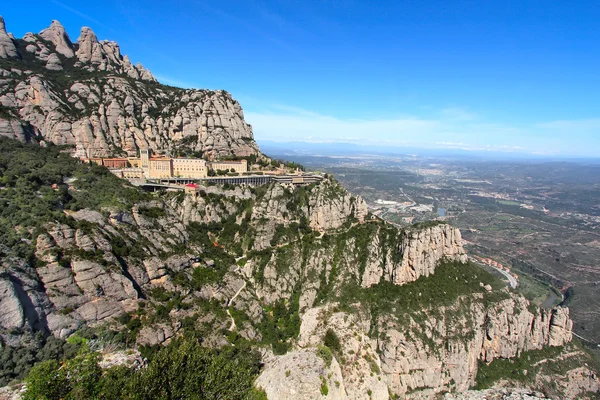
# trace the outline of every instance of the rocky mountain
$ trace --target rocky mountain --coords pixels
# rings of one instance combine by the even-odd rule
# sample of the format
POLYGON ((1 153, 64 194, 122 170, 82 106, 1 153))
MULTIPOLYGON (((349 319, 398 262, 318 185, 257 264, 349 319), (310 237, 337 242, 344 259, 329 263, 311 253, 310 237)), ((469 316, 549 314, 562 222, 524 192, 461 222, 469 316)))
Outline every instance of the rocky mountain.
MULTIPOLYGON (((261 349, 264 366, 255 384, 271 399, 298 398, 432 398, 445 391, 460 393, 491 378, 518 386, 528 377, 493 372, 497 363, 527 357, 526 368, 536 378, 526 385, 552 396, 581 399, 600 387, 590 356, 573 343, 568 309, 539 310, 478 266, 467 264, 459 230, 444 223, 428 223, 401 230, 370 215, 363 200, 345 191, 331 176, 319 183, 296 188, 275 184, 253 187, 203 186, 197 194, 140 192, 101 167, 80 164, 66 155, 61 147, 28 145, 2 139, 3 150, 0 154, 2 218, 0 293, 0 335, 5 351, 45 354, 50 343, 90 334, 116 347, 141 349, 144 354, 179 337, 192 337, 209 347, 249 345, 261 349), (560 371, 544 369, 558 361, 563 360, 560 371)), ((21 375, 4 372, 4 379, 13 379, 21 375)))
POLYGON ((595 398, 600 389, 596 362, 575 339, 568 308, 539 309, 486 270, 468 262, 459 230, 442 222, 429 222, 402 229, 370 214, 363 199, 346 191, 331 175, 307 186, 269 184, 256 187, 206 184, 193 194, 182 191, 145 192, 116 177, 105 168, 69 157, 79 147, 95 155, 131 153, 146 145, 158 150, 201 152, 206 158, 236 155, 260 154, 238 103, 223 91, 185 90, 159 85, 145 68, 132 65, 115 43, 99 41, 87 27, 74 44, 57 21, 41 33, 14 40, 0 24, 0 131, 0 141, 0 384, 18 381, 33 373, 27 388, 0 390, 0 398, 47 389, 63 379, 51 398, 70 398, 63 387, 73 386, 81 398, 145 398, 144 389, 161 398, 186 398, 203 390, 240 389, 229 398, 267 399, 374 399, 487 398, 595 398), (83 390, 74 377, 92 377, 83 390), (202 387, 198 382, 208 376, 215 381, 202 387), (52 382, 41 379, 49 370, 52 382), (114 359, 128 360, 120 367, 114 359))
POLYGON ((28 33, 18 40, 6 33, 4 21, 0 16, 0 135, 24 141, 35 140, 75 146, 79 154, 92 156, 135 155, 138 149, 149 147, 155 150, 171 152, 175 149, 200 154, 209 159, 235 155, 244 156, 259 153, 250 125, 245 122, 241 106, 225 91, 181 89, 159 84, 149 71, 140 64, 133 65, 127 56, 123 56, 117 43, 98 39, 90 28, 83 27, 77 42, 72 43, 63 26, 57 20, 38 34, 28 33))

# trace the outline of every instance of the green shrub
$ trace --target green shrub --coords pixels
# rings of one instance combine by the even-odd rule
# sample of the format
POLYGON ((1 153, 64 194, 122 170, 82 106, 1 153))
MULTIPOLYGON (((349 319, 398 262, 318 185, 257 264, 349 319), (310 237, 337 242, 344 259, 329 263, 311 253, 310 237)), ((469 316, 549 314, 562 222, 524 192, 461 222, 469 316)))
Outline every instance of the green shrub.
POLYGON ((253 383, 260 370, 260 355, 244 346, 223 348, 218 350, 205 348, 195 341, 186 341, 180 339, 157 351, 147 367, 136 371, 122 367, 115 367, 102 371, 98 364, 100 357, 98 353, 83 352, 62 365, 55 360, 46 361, 33 367, 27 379, 27 388, 23 396, 24 400, 95 399, 128 399, 135 400, 158 399, 244 399, 262 400, 266 399, 264 392, 253 388, 253 383))
POLYGON ((331 329, 327 329, 326 333, 324 337, 324 345, 330 349, 335 352, 340 352, 341 350, 341 345, 340 340, 336 333, 331 329))
POLYGON ((321 388, 320 386, 320 391, 323 396, 327 396, 328 394, 328 388, 326 380, 323 378, 322 377, 321 388))
POLYGON ((27 389, 23 396, 23 400, 51 400, 65 398, 69 391, 69 388, 65 369, 61 369, 57 360, 48 360, 34 366, 29 373, 26 381, 27 389))
POLYGON ((318 345, 317 352, 316 354, 325 361, 326 366, 328 367, 330 366, 333 359, 333 355, 330 349, 326 346, 322 345, 318 345))

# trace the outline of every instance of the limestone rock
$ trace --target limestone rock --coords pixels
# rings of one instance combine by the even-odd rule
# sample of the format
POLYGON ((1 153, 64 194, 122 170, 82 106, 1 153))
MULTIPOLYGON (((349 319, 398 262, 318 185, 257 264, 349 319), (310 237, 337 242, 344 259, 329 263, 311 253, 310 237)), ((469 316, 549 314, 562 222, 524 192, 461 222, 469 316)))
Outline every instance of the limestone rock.
POLYGON ((0 58, 7 58, 18 57, 18 52, 14 43, 10 36, 7 34, 4 20, 0 15, 0 58))
POLYGON ((479 391, 472 390, 461 393, 457 393, 445 394, 443 398, 445 400, 489 400, 493 399, 502 400, 542 400, 548 398, 542 393, 527 389, 515 388, 502 388, 500 389, 490 389, 479 391))
POLYGON ((4 136, 9 138, 18 140, 25 141, 27 137, 27 134, 23 127, 22 123, 16 119, 12 119, 8 120, 0 118, 0 136, 4 136))
POLYGON ((337 360, 333 359, 330 366, 326 365, 323 359, 319 357, 313 349, 306 349, 287 353, 266 366, 256 381, 256 386, 264 389, 269 400, 298 399, 315 399, 319 398, 334 399, 347 399, 340 368, 337 360), (327 395, 323 395, 322 387, 327 387, 327 395))
MULTIPOLYGON (((63 82, 55 82, 53 75, 37 74, 24 74, 25 65, 16 59, 14 71, 8 79, 0 81, 0 103, 14 119, 0 119, 0 134, 24 141, 34 134, 56 144, 71 144, 87 155, 104 157, 119 154, 136 155, 139 149, 150 147, 156 152, 169 152, 183 139, 193 137, 198 139, 186 142, 189 151, 201 152, 210 159, 233 155, 244 156, 260 153, 253 139, 251 126, 246 123, 240 105, 226 91, 186 90, 157 85, 151 73, 140 64, 133 65, 127 56, 122 56, 118 43, 107 41, 100 41, 89 27, 82 28, 75 54, 74 48, 60 23, 54 21, 51 26, 41 32, 42 40, 30 32, 22 38, 27 43, 25 51, 32 54, 40 65, 51 71, 77 72, 74 76, 95 72, 99 81, 84 78, 70 82, 68 88, 62 88, 63 82), (77 59, 73 66, 61 57, 77 59)), ((0 30, 0 40, 3 57, 17 57, 16 48, 4 30, 0 30)))
POLYGON ((48 58, 48 60, 46 64, 46 68, 50 70, 57 71, 62 70, 63 68, 62 64, 58 56, 54 53, 52 53, 48 58))
POLYGON ((105 369, 120 366, 136 370, 146 366, 147 363, 141 355, 140 352, 134 349, 127 349, 129 350, 114 351, 107 353, 103 353, 101 359, 98 364, 101 368, 105 369))
POLYGON ((447 224, 441 224, 429 228, 416 230, 409 232, 407 239, 401 245, 402 261, 400 268, 389 269, 385 272, 386 278, 395 284, 402 284, 407 282, 416 280, 419 276, 428 276, 434 272, 435 267, 440 260, 444 258, 463 262, 467 262, 467 256, 462 246, 462 241, 460 230, 452 227, 447 224))
MULTIPOLYGON (((77 58, 82 62, 85 63, 92 60, 93 53, 97 47, 99 43, 97 38, 94 32, 88 27, 82 27, 81 30, 80 35, 77 41, 78 45, 78 49, 76 53, 77 58)), ((95 60, 99 61, 98 59, 95 60)))
POLYGON ((173 327, 163 324, 158 324, 154 326, 142 328, 138 335, 137 342, 141 345, 154 346, 152 345, 162 344, 169 340, 174 334, 173 327))
POLYGON ((52 43, 55 47, 57 52, 68 58, 74 57, 74 54, 72 44, 63 26, 57 20, 53 20, 49 27, 41 31, 39 35, 44 39, 52 43))
MULTIPOLYGON (((420 311, 414 318, 408 313, 401 322, 391 315, 379 315, 377 325, 378 338, 369 338, 373 318, 358 305, 352 305, 358 310, 351 313, 339 311, 336 303, 310 309, 303 314, 298 343, 300 349, 313 349, 323 342, 323 337, 328 329, 333 330, 340 340, 341 348, 339 355, 349 367, 341 367, 342 381, 347 393, 346 398, 368 398, 365 393, 370 393, 373 398, 387 398, 387 387, 394 394, 408 398, 434 398, 439 391, 450 390, 462 393, 474 384, 479 360, 489 362, 497 357, 508 358, 515 357, 524 351, 538 349, 551 344, 563 345, 571 341, 571 333, 562 332, 557 342, 550 333, 555 319, 562 329, 570 329, 568 324, 563 323, 568 317, 568 309, 560 308, 547 311, 542 310, 536 315, 530 313, 527 300, 517 295, 510 295, 509 298, 487 308, 473 299, 461 298, 451 307, 420 311), (460 317, 451 317, 459 310, 467 313, 460 317)), ((568 398, 576 398, 578 393, 595 389, 577 376, 588 376, 590 370, 578 372, 572 369, 573 379, 569 378, 571 394, 568 398)), ((479 397, 479 392, 468 393, 479 397)), ((519 399, 528 397, 505 397, 519 399)), ((270 376, 278 376, 271 371, 270 376)))
POLYGON ((310 214, 310 226, 314 229, 321 231, 325 230, 338 228, 349 219, 349 217, 355 218, 358 222, 364 222, 368 212, 366 203, 362 198, 353 196, 348 192, 337 182, 332 180, 326 179, 318 186, 316 195, 311 196, 311 202, 309 206, 310 214))
POLYGON ((0 281, 0 327, 4 329, 21 328, 25 323, 25 317, 22 306, 14 286, 10 280, 3 277, 0 281))

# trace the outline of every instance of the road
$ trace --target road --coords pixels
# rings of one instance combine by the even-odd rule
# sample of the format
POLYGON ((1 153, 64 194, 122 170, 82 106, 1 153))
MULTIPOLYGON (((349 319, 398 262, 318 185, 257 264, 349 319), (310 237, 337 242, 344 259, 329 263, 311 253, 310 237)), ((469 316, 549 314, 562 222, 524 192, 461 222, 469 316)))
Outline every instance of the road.
POLYGON ((515 289, 517 287, 518 283, 516 279, 511 274, 504 270, 491 266, 493 268, 503 274, 508 280, 511 287, 511 288, 515 289))
MULTIPOLYGON (((501 273, 502 275, 506 277, 510 284, 511 288, 515 289, 518 285, 518 281, 508 272, 504 270, 491 265, 483 264, 487 267, 490 267, 501 273)), ((481 264, 477 259, 470 257, 469 257, 471 261, 476 263, 481 264)))

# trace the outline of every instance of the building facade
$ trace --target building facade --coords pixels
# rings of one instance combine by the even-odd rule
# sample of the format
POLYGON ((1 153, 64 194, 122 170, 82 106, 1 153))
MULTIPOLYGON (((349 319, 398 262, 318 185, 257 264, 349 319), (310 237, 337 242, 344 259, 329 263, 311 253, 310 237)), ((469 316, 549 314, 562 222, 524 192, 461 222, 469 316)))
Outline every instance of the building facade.
POLYGON ((148 165, 147 172, 148 170, 147 178, 152 179, 169 178, 173 177, 173 164, 171 158, 161 158, 157 157, 155 158, 150 158, 148 161, 148 165))
POLYGON ((140 158, 90 158, 86 160, 111 169, 118 169, 123 171, 120 175, 133 179, 160 179, 177 178, 202 179, 207 177, 209 169, 215 170, 219 170, 241 174, 248 171, 248 164, 246 160, 236 161, 223 161, 209 162, 203 159, 197 158, 175 158, 159 156, 153 156, 150 148, 140 150, 140 158))
POLYGON ((210 169, 217 171, 218 170, 229 171, 233 170, 238 173, 244 173, 248 171, 247 160, 241 160, 239 161, 223 161, 209 162, 208 164, 210 169))
POLYGON ((207 163, 204 159, 182 158, 172 158, 173 170, 173 177, 192 178, 203 178, 207 177, 207 163))

